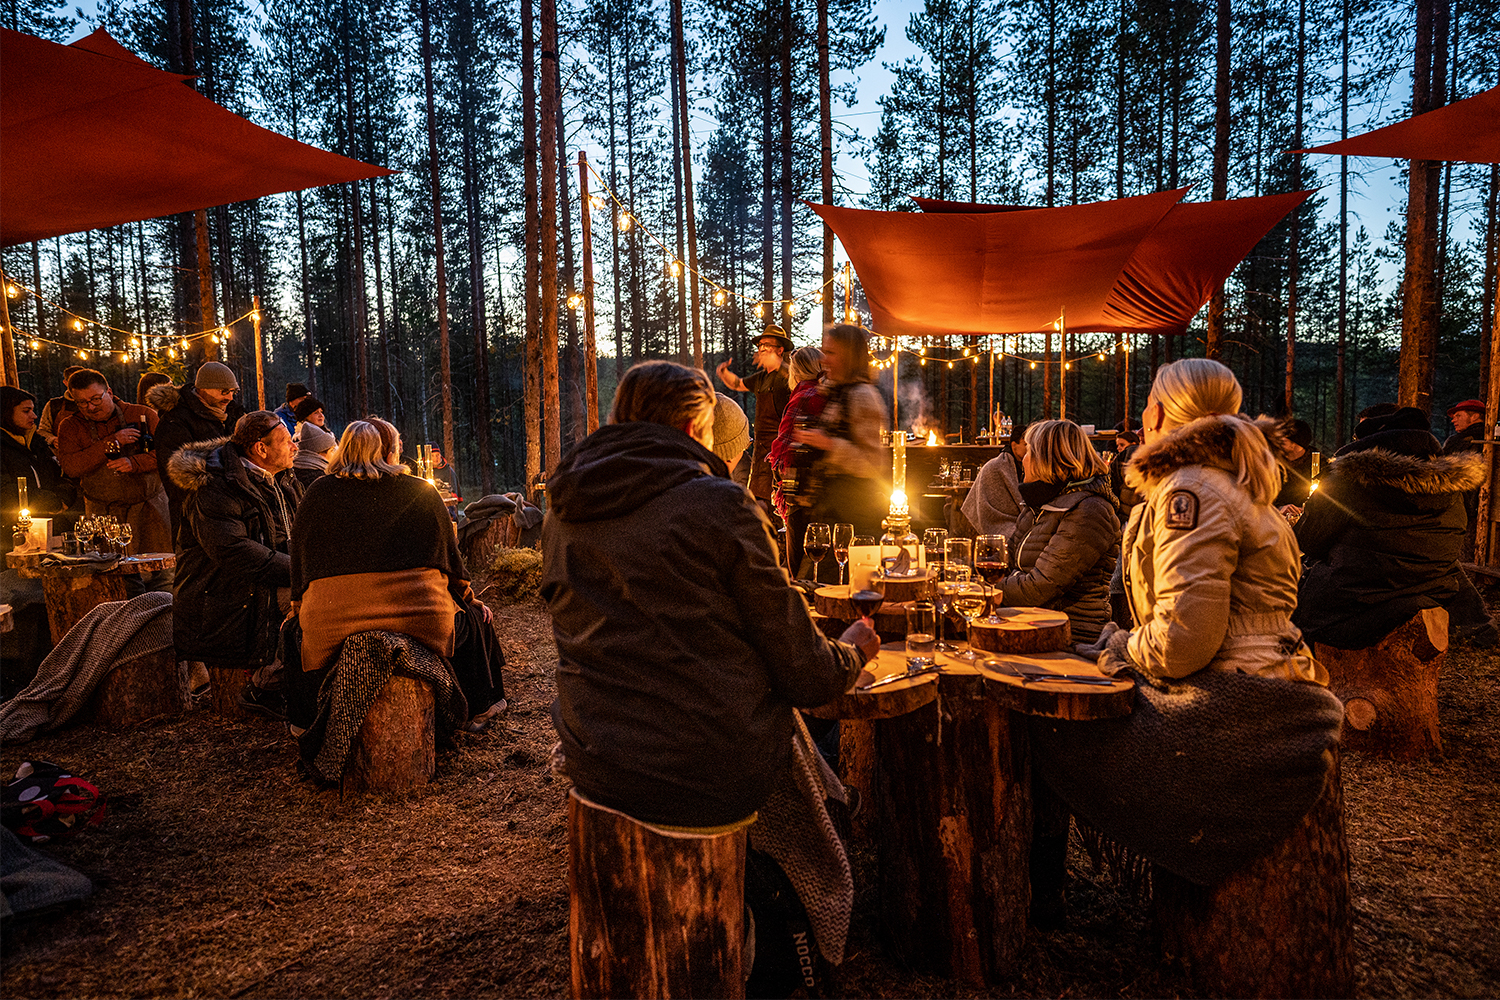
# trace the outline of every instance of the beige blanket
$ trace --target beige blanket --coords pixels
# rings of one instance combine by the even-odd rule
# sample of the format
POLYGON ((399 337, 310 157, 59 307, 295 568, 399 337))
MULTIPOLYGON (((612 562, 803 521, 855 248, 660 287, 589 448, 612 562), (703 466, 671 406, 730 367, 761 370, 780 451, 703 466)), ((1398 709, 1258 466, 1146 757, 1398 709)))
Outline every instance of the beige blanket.
POLYGON ((332 665, 345 638, 361 632, 382 631, 408 635, 441 657, 451 658, 454 652, 456 603, 449 592, 447 576, 435 568, 341 575, 317 579, 308 585, 298 610, 302 632, 302 670, 311 671, 332 665))

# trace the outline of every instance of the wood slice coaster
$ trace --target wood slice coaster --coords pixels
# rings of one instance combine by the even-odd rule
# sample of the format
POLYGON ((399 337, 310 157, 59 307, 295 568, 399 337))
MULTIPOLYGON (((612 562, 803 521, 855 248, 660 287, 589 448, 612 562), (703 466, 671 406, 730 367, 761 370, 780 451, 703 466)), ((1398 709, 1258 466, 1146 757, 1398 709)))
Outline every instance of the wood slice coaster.
MULTIPOLYGON (((865 720, 890 718, 911 712, 936 699, 938 690, 936 684, 938 673, 930 673, 863 691, 849 692, 826 704, 805 712, 819 718, 865 720)), ((903 673, 906 669, 904 641, 884 644, 878 656, 866 666, 878 680, 903 673)), ((963 669, 963 664, 944 658, 945 670, 950 662, 954 669, 963 669)))
POLYGON ((92 697, 93 719, 97 725, 110 729, 122 729, 135 726, 151 719, 177 716, 186 711, 189 701, 186 671, 177 661, 175 649, 169 648, 120 663, 103 678, 92 697))
POLYGON ((969 627, 969 637, 973 648, 996 653, 1038 653, 1065 650, 1071 645, 1070 623, 1065 614, 1038 608, 1021 607, 1009 608, 995 608, 995 615, 1002 620, 1000 624, 992 624, 982 619, 976 619, 969 627))
POLYGON ((402 674, 393 674, 381 689, 366 715, 342 779, 342 792, 404 792, 425 785, 435 771, 435 701, 430 683, 402 674))
POLYGON ((1020 670, 1103 678, 1095 662, 1068 652, 1052 652, 1039 654, 1004 654, 988 657, 977 666, 990 694, 1011 709, 1025 714, 1078 721, 1098 720, 1128 715, 1133 709, 1136 692, 1133 680, 1117 679, 1110 685, 1029 680, 1006 673, 1002 663, 1020 670))
POLYGON ((884 579, 884 592, 886 601, 893 604, 911 601, 927 595, 930 587, 929 571, 923 569, 917 576, 906 578, 892 578, 884 579))
MULTIPOLYGON (((861 617, 848 599, 850 588, 846 585, 819 587, 814 595, 814 610, 821 616, 851 623, 861 617)), ((884 634, 905 636, 905 613, 906 603, 887 600, 874 616, 876 631, 884 634)))

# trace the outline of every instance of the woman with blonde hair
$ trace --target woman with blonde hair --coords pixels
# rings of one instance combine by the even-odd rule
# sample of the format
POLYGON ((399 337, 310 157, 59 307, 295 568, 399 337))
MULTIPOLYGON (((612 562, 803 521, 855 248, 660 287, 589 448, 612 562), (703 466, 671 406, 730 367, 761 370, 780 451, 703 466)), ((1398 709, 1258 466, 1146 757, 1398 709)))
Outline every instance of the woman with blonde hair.
POLYGON ((1040 606, 1068 613, 1075 642, 1094 642, 1110 618, 1109 583, 1117 557, 1121 528, 1117 505, 1108 480, 1108 466, 1078 425, 1065 419, 1034 423, 1025 433, 1024 480, 1019 487, 1024 506, 1014 532, 1012 547, 1012 572, 998 584, 1005 605, 1040 606))
POLYGON ((1273 449, 1284 437, 1277 421, 1240 416, 1241 388, 1230 370, 1213 360, 1192 357, 1159 369, 1140 422, 1145 439, 1125 475, 1145 499, 1131 513, 1123 541, 1124 578, 1135 627, 1128 631, 1107 623, 1098 641, 1077 651, 1097 658, 1101 671, 1135 680, 1137 697, 1132 715, 1113 724, 1053 722, 1033 726, 1038 772, 1078 815, 1137 853, 1190 881, 1209 887, 1283 840, 1324 793, 1342 721, 1342 708, 1290 618, 1296 606, 1300 555, 1290 527, 1272 504, 1281 482, 1273 449))
POLYGON ((360 632, 383 631, 405 634, 449 662, 469 709, 462 717, 483 728, 504 706, 500 648, 494 640, 489 609, 475 599, 448 512, 432 484, 411 475, 400 461, 400 434, 386 421, 373 417, 348 424, 325 474, 307 488, 293 525, 290 555, 293 611, 300 623, 301 673, 319 678, 335 662, 345 638, 360 632))

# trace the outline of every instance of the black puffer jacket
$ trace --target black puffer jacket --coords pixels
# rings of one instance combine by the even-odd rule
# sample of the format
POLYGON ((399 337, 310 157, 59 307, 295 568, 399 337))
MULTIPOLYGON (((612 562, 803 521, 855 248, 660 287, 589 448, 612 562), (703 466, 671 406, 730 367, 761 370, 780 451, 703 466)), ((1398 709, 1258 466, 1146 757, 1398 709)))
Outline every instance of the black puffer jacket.
POLYGON ((1004 605, 1043 607, 1067 613, 1074 642, 1093 642, 1112 617, 1108 586, 1120 552, 1121 524, 1107 474, 1075 485, 1071 484, 1037 510, 1027 507, 1022 512, 1013 537, 1012 572, 1003 581, 1004 605))
MULTIPOLYGON (((12 534, 9 526, 15 524, 20 507, 17 479, 26 478, 28 486, 28 508, 35 516, 53 516, 66 510, 73 504, 77 494, 77 485, 63 476, 57 458, 39 432, 33 433, 26 444, 8 432, 0 431, 0 494, 0 551, 9 552, 12 547, 12 534)), ((54 524, 54 533, 58 533, 58 525, 54 524)))
POLYGON ((1308 639, 1340 648, 1363 648, 1374 644, 1423 609, 1445 605, 1457 594, 1460 554, 1467 522, 1462 493, 1482 482, 1485 467, 1482 453, 1470 452, 1442 455, 1435 437, 1422 430, 1391 430, 1360 439, 1339 453, 1306 505, 1294 531, 1308 564, 1299 589, 1298 607, 1292 619, 1308 639))
POLYGON ((551 611, 560 661, 553 715, 573 782, 586 797, 647 822, 704 828, 743 820, 763 805, 778 771, 790 762, 794 706, 822 705, 849 688, 864 660, 856 649, 821 636, 779 564, 768 523, 747 491, 727 478, 725 463, 681 431, 653 423, 634 422, 604 426, 568 452, 549 482, 551 505, 542 529, 543 595, 551 611))
MULTIPOLYGON (((147 394, 147 404, 158 411, 159 420, 155 433, 155 444, 159 469, 168 470, 173 454, 189 443, 204 442, 231 435, 238 420, 246 412, 237 400, 231 400, 222 422, 205 406, 192 387, 180 387, 168 383, 152 387, 147 394)), ((169 476, 164 476, 174 541, 181 523, 181 514, 185 491, 169 476)))
MULTIPOLYGON (((251 480, 240 449, 225 438, 181 447, 168 466, 170 477, 186 495, 180 532, 173 613, 174 643, 180 660, 200 660, 211 666, 259 667, 274 660, 280 621, 276 588, 289 588, 291 580, 287 538, 274 531, 273 499, 251 480)), ((301 485, 289 469, 273 479, 293 517, 301 494, 301 485)))

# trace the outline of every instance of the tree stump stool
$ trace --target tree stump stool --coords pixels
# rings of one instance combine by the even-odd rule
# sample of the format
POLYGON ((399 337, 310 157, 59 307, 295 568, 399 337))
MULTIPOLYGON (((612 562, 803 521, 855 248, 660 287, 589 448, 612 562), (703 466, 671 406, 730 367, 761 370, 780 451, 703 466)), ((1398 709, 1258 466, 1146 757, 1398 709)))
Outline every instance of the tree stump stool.
POLYGON ((461 548, 461 554, 473 577, 471 584, 476 593, 483 591, 493 575, 493 566, 496 554, 501 548, 513 548, 519 540, 520 532, 511 516, 495 517, 482 530, 470 534, 461 548))
POLYGON ((70 568, 48 567, 40 571, 50 630, 54 643, 59 643, 78 621, 101 603, 127 601, 124 578, 118 574, 85 572, 70 568))
POLYGON ((980 675, 938 674, 935 699, 913 712, 875 722, 878 810, 882 820, 875 832, 881 877, 881 900, 886 934, 900 958, 913 968, 971 985, 993 982, 1009 973, 1024 941, 1030 895, 1028 862, 1031 836, 1030 759, 1025 726, 997 699, 989 696, 980 675))
POLYGON ((573 997, 581 998, 745 997, 744 936, 744 892, 747 837, 745 829, 712 836, 677 833, 648 826, 618 812, 595 805, 573 790, 568 801, 569 946, 573 997))
POLYGON ((1416 759, 1442 751, 1438 720, 1438 683, 1448 647, 1448 612, 1440 607, 1424 610, 1373 646, 1356 650, 1343 650, 1316 643, 1315 655, 1331 675, 1329 687, 1345 705, 1344 747, 1402 760, 1416 759))
POLYGON ((240 720, 250 718, 254 714, 239 703, 240 694, 249 682, 252 672, 247 669, 208 666, 207 669, 210 680, 209 709, 211 713, 222 718, 240 720))
POLYGON ((366 716, 342 778, 342 789, 345 794, 369 792, 405 792, 426 785, 435 771, 435 700, 430 683, 402 674, 393 674, 382 687, 366 716))
POLYGON ((133 727, 152 719, 178 716, 185 712, 189 703, 189 693, 185 665, 178 664, 174 648, 168 648, 120 663, 103 678, 91 699, 92 715, 95 724, 108 729, 123 729, 133 727))
POLYGON ((1347 848, 1340 774, 1337 758, 1323 794, 1293 833, 1273 850, 1208 890, 1154 865, 1152 874, 1155 909, 1163 957, 1182 965, 1198 990, 1215 997, 1304 998, 1352 996, 1354 987, 1347 848))

